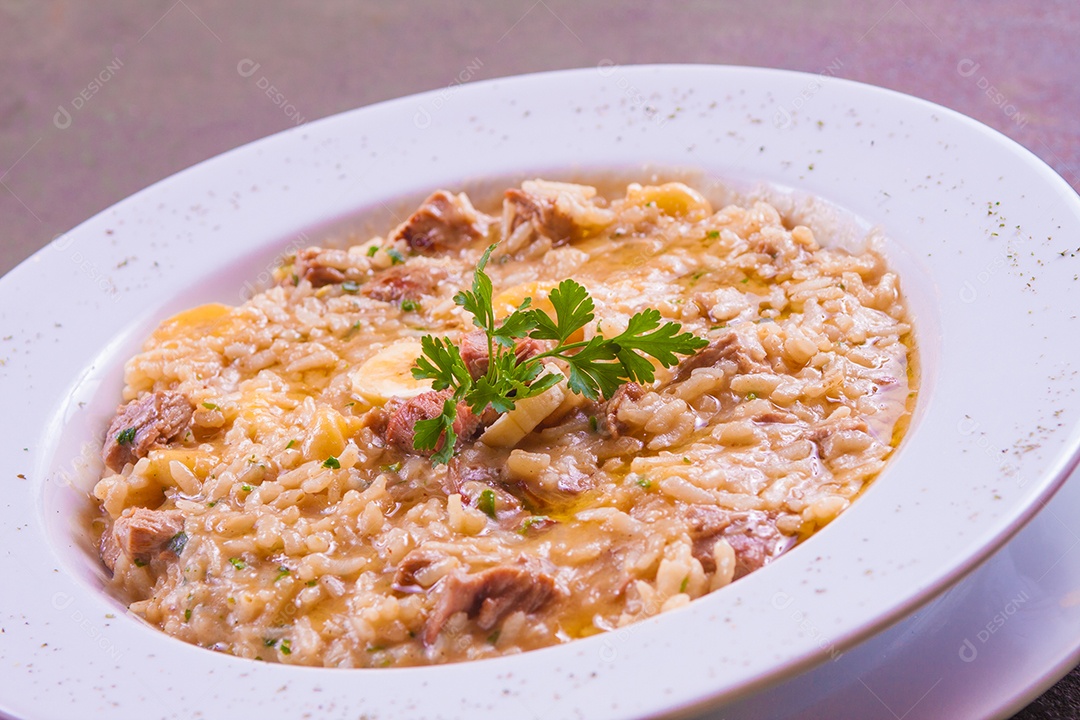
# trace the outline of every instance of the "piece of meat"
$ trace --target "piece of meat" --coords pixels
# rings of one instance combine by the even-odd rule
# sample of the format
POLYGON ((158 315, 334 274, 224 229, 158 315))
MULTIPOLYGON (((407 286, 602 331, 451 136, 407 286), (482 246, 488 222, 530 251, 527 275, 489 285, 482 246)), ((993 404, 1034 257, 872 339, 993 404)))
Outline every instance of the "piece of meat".
POLYGON ((557 484, 559 491, 572 495, 576 495, 591 489, 595 486, 594 479, 596 468, 590 468, 590 472, 583 472, 576 463, 572 461, 563 464, 559 469, 561 470, 557 484))
MULTIPOLYGON (((438 391, 429 391, 404 401, 392 408, 386 424, 385 437, 387 444, 409 453, 421 453, 414 447, 415 427, 417 422, 438 417, 442 412, 445 401, 453 395, 453 391, 449 389, 438 391)), ((453 427, 460 441, 472 437, 480 425, 480 419, 469 407, 466 403, 462 402, 457 405, 457 416, 453 427)), ((429 454, 441 448, 443 440, 441 438, 438 447, 434 450, 425 451, 421 454, 429 454)))
POLYGON ((588 236, 611 224, 616 216, 609 210, 597 205, 595 188, 583 185, 536 180, 523 182, 521 188, 511 188, 504 193, 504 200, 502 229, 504 241, 508 241, 508 252, 514 252, 536 234, 550 239, 552 247, 557 247, 588 236), (520 229, 525 225, 529 227, 525 230, 520 229))
MULTIPOLYGON (((459 350, 465 364, 474 380, 480 378, 488 371, 489 361, 487 336, 484 330, 475 330, 464 334, 459 342, 459 350)), ((549 346, 543 341, 530 338, 523 338, 516 341, 515 350, 515 357, 519 363, 544 351, 549 346)))
POLYGON ((604 410, 605 416, 605 427, 611 437, 617 438, 627 429, 618 419, 618 411, 621 405, 626 402, 634 402, 641 399, 646 393, 645 389, 636 382, 630 381, 620 386, 607 402, 604 410))
POLYGON ((372 434, 385 440, 388 424, 392 413, 393 407, 389 402, 387 405, 382 407, 376 407, 360 416, 359 427, 369 429, 372 434))
POLYGON ((122 553, 137 564, 147 564, 156 558, 163 552, 172 552, 166 549, 170 541, 184 530, 184 519, 182 513, 177 510, 160 511, 143 508, 136 508, 116 519, 112 527, 103 534, 101 541, 101 556, 104 563, 110 570, 114 570, 116 561, 122 553))
POLYGON ((341 251, 331 250, 313 246, 299 250, 296 255, 293 265, 293 274, 295 278, 287 278, 287 280, 306 279, 315 287, 343 283, 347 278, 343 268, 335 267, 332 263, 334 259, 341 261, 347 259, 347 254, 341 251))
POLYGON ((468 504, 474 507, 478 506, 481 493, 489 489, 495 493, 496 499, 495 506, 499 508, 498 521, 504 527, 513 522, 522 509, 520 499, 511 492, 513 488, 506 465, 506 452, 478 443, 473 446, 462 448, 448 463, 444 486, 447 494, 459 493, 468 504))
POLYGON ((760 424, 773 424, 778 423, 789 424, 797 422, 798 418, 793 414, 789 412, 778 410, 770 410, 753 416, 751 420, 760 424))
POLYGON ((706 367, 712 367, 725 360, 734 361, 740 373, 747 373, 766 370, 763 364, 765 357, 763 349, 749 346, 737 332, 730 330, 715 339, 711 343, 696 354, 685 359, 679 363, 671 384, 681 382, 689 378, 693 370, 706 367))
POLYGON ((849 417, 842 418, 824 423, 809 434, 810 439, 816 443, 821 443, 838 433, 849 432, 853 431, 857 432, 868 433, 869 429, 868 425, 864 419, 860 417, 849 417))
POLYGON ((689 522, 693 556, 698 559, 706 573, 716 572, 716 566, 713 549, 717 541, 722 538, 733 548, 736 559, 734 579, 738 579, 761 567, 791 546, 791 539, 784 536, 776 529, 774 518, 762 511, 733 512, 709 505, 692 505, 686 514, 689 522))
POLYGON ((449 619, 458 612, 465 612, 483 630, 491 630, 509 614, 516 611, 532 613, 543 607, 558 594, 553 576, 527 565, 503 565, 472 574, 454 573, 440 581, 442 592, 424 628, 422 639, 427 646, 433 644, 449 619))
POLYGON ((459 351, 463 361, 474 381, 486 373, 489 365, 488 342, 486 331, 480 329, 464 333, 459 341, 459 351))
POLYGON ((571 242, 575 232, 575 224, 572 217, 556 208, 554 198, 532 194, 516 188, 506 190, 504 198, 504 206, 508 219, 508 235, 521 225, 528 222, 537 233, 551 240, 554 248, 571 242))
POLYGON ((166 443, 180 436, 188 427, 195 408, 185 395, 175 392, 154 392, 132 401, 118 408, 117 414, 110 424, 102 451, 102 458, 107 467, 117 472, 121 471, 127 463, 133 463, 146 455, 154 445, 166 443))
POLYGON ((412 262, 404 265, 392 266, 376 274, 372 280, 363 287, 363 294, 371 298, 386 302, 395 302, 403 300, 418 300, 425 296, 431 296, 438 286, 447 276, 446 270, 437 266, 412 262))
POLYGON ((416 573, 436 563, 445 561, 449 557, 444 553, 437 550, 421 547, 411 551, 402 558, 395 573, 392 583, 392 587, 395 591, 405 593, 415 593, 424 591, 425 587, 416 579, 416 573))
POLYGON ((736 563, 733 579, 738 579, 760 568, 780 554, 789 545, 773 526, 760 525, 753 523, 735 523, 722 535, 735 552, 736 563))
POLYGON ((860 417, 850 417, 824 422, 809 434, 809 438, 818 446, 820 459, 827 463, 847 453, 852 452, 853 447, 861 450, 871 443, 873 436, 866 420, 860 417))
POLYGON ((404 240, 414 252, 426 254, 433 254, 460 247, 477 239, 486 238, 493 218, 476 210, 464 193, 456 195, 440 189, 428 197, 414 213, 391 234, 390 241, 404 240))
POLYGON ((507 472, 505 468, 505 460, 493 462, 478 461, 470 457, 465 453, 460 453, 452 457, 448 465, 446 479, 446 489, 448 494, 460 493, 465 483, 476 482, 491 486, 504 482, 507 478, 507 472))
POLYGON ((713 548, 716 542, 726 528, 732 524, 732 513, 715 506, 707 505, 692 505, 687 512, 687 517, 692 545, 692 554, 701 564, 705 573, 713 573, 716 569, 716 564, 713 555, 713 548))

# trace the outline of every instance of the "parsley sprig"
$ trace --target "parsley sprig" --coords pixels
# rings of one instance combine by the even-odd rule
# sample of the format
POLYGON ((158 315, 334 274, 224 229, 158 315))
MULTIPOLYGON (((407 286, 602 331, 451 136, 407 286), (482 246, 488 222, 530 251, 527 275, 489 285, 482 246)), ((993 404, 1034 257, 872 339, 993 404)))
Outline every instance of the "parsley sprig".
POLYGON ((532 297, 528 297, 511 313, 497 322, 493 305, 493 284, 484 270, 496 245, 491 245, 483 255, 476 268, 471 289, 458 292, 453 301, 471 314, 475 325, 486 333, 489 360, 486 374, 473 380, 457 345, 447 339, 428 335, 421 338, 422 353, 411 373, 418 379, 430 379, 434 390, 452 389, 439 416, 416 423, 413 447, 419 450, 434 450, 443 443, 433 457, 435 464, 447 463, 454 453, 458 404, 463 401, 477 415, 490 407, 501 414, 514 409, 516 402, 540 394, 563 380, 562 374, 541 374, 546 358, 562 359, 569 367, 568 389, 591 400, 610 398, 621 385, 630 381, 650 383, 656 378, 651 357, 667 368, 678 363, 678 355, 690 355, 707 345, 707 341, 681 329, 679 322, 661 322, 661 313, 651 308, 631 316, 626 330, 610 339, 599 335, 572 343, 571 338, 594 319, 595 304, 584 286, 570 278, 562 281, 548 296, 556 315, 531 307, 532 297), (514 353, 518 339, 551 340, 553 347, 521 361, 514 353))

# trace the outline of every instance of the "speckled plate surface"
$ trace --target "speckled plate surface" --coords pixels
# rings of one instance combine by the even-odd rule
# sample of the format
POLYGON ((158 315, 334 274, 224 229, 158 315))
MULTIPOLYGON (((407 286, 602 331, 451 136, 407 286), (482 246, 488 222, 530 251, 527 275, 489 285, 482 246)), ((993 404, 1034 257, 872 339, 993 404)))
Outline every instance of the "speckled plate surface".
POLYGON ((968 118, 908 96, 832 78, 761 69, 689 66, 606 67, 459 86, 344 113, 234 150, 148 188, 67 233, 0 281, 0 393, 5 399, 0 545, 1 710, 16 717, 298 717, 493 717, 623 718, 694 713, 747 696, 823 662, 941 593, 1007 540, 1043 505, 1075 464, 1080 437, 1075 348, 1080 198, 1051 170, 1021 147, 968 118), (326 224, 434 186, 454 187, 486 177, 644 166, 698 167, 709 177, 766 183, 821 197, 888 233, 887 255, 899 272, 914 315, 924 374, 916 416, 905 442, 874 486, 829 528, 759 572, 690 606, 614 633, 504 659, 430 668, 366 670, 307 669, 244 661, 186 645, 136 621, 100 590, 100 571, 81 531, 80 454, 102 435, 121 387, 121 366, 157 321, 184 307, 212 300, 235 302, 281 251, 317 235, 326 224))

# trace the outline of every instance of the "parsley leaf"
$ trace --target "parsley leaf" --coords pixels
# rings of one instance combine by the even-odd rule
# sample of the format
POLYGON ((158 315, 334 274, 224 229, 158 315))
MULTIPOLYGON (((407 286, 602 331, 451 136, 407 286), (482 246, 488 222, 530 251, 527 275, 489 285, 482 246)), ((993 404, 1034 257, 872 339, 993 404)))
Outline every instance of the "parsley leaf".
POLYGON ((494 341, 507 348, 515 348, 515 339, 527 337, 538 325, 538 315, 536 311, 518 309, 505 318, 499 326, 491 332, 494 341))
POLYGON ((445 338, 438 338, 426 334, 421 339, 422 356, 416 360, 416 365, 412 370, 413 376, 418 379, 431 379, 433 389, 438 390, 452 388, 456 391, 463 386, 467 391, 472 383, 472 378, 461 356, 458 346, 445 338))
POLYGON ((439 464, 448 463, 453 454, 454 446, 457 440, 457 434, 454 429, 454 425, 457 415, 457 400, 452 396, 445 400, 442 413, 434 418, 418 421, 415 426, 414 435, 414 448, 421 450, 434 450, 438 445, 441 438, 444 446, 433 455, 433 461, 439 464))
POLYGON ((617 360, 617 349, 599 336, 595 336, 575 354, 564 358, 570 365, 570 376, 568 382, 570 390, 593 400, 600 396, 611 397, 621 384, 625 381, 621 366, 617 360))
POLYGON ((632 316, 625 331, 609 339, 599 333, 587 340, 571 340, 595 319, 595 304, 585 287, 572 279, 562 280, 549 296, 555 315, 531 307, 532 299, 528 297, 499 323, 494 314, 492 281, 484 270, 496 245, 490 245, 479 260, 470 289, 457 292, 453 301, 472 315, 472 323, 486 333, 488 349, 488 368, 483 376, 473 379, 457 345, 448 339, 427 335, 421 338, 422 353, 412 370, 414 378, 431 380, 434 391, 451 390, 438 416, 415 423, 413 447, 423 451, 437 450, 432 457, 434 464, 449 463, 458 437, 454 427, 460 402, 479 415, 489 408, 500 414, 515 410, 516 402, 542 393, 563 380, 559 373, 543 373, 545 359, 561 359, 569 368, 567 383, 570 390, 593 400, 612 397, 621 385, 630 381, 650 383, 656 378, 652 358, 666 368, 678 363, 678 355, 691 355, 709 343, 682 329, 679 323, 663 322, 659 311, 650 308, 632 316), (546 341, 554 347, 520 361, 516 355, 516 342, 527 338, 546 341))
POLYGON ((564 344, 572 334, 586 325, 594 318, 594 304, 585 287, 573 280, 569 279, 563 281, 551 292, 549 299, 556 311, 556 321, 541 310, 531 311, 538 328, 529 335, 536 339, 554 339, 564 344))
POLYGON ((494 332, 493 288, 490 277, 483 271, 495 246, 491 244, 482 256, 475 271, 471 291, 461 291, 454 296, 454 302, 473 315, 473 323, 490 334, 494 332))
POLYGON ((489 488, 482 491, 479 497, 478 504, 478 508, 492 519, 496 519, 496 496, 494 491, 489 488))
POLYGON ((646 383, 652 382, 654 378, 654 367, 633 351, 640 351, 656 359, 666 368, 678 363, 677 354, 690 355, 708 344, 706 340, 699 338, 688 332, 680 333, 681 325, 670 322, 660 325, 661 317, 658 310, 648 309, 631 317, 626 331, 612 338, 611 342, 619 347, 617 353, 620 360, 633 374, 632 379, 646 383))
POLYGON ((165 546, 166 549, 172 552, 177 556, 181 555, 188 541, 188 537, 185 532, 181 531, 171 537, 165 546))

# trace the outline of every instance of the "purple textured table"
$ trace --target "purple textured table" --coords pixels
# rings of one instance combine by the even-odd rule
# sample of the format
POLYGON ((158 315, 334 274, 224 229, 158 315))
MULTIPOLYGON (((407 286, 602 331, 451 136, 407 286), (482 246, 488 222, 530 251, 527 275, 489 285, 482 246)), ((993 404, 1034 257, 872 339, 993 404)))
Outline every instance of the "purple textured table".
MULTIPOLYGON (((447 1, 285 3, 249 0, 154 0, 102 3, 5 0, 0 9, 0 276, 64 231, 137 190, 205 158, 285 128, 373 102, 455 83, 535 71, 613 63, 693 62, 770 66, 841 76, 894 89, 946 105, 1002 131, 1044 159, 1075 188, 1080 188, 1080 50, 1080 4, 1067 0, 1030 4, 917 0, 828 1, 805 5, 780 2, 595 3, 565 0, 447 1)), ((1075 671, 1017 716, 1023 720, 1080 717, 1080 671, 1075 671)))

